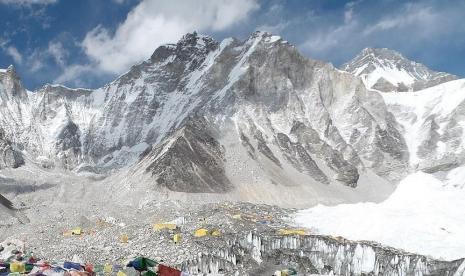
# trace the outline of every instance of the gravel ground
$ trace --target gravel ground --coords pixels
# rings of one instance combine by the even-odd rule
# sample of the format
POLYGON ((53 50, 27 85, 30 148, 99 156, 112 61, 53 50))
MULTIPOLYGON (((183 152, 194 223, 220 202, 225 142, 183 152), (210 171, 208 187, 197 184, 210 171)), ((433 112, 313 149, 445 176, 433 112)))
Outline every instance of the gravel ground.
MULTIPOLYGON (((117 185, 57 171, 42 172, 32 166, 21 170, 3 170, 0 176, 0 192, 13 201, 21 213, 30 219, 29 223, 21 224, 14 218, 0 212, 0 240, 5 248, 10 243, 25 243, 19 247, 42 259, 50 261, 70 261, 99 264, 124 262, 137 256, 145 256, 194 274, 229 275, 271 275, 274 271, 287 268, 294 268, 302 275, 325 274, 345 274, 361 275, 366 263, 384 270, 386 275, 407 268, 411 270, 404 275, 413 275, 419 271, 426 275, 452 275, 463 261, 442 262, 369 242, 354 242, 338 237, 311 235, 311 230, 306 229, 306 236, 278 234, 280 229, 294 229, 289 217, 298 210, 281 208, 276 206, 234 202, 202 203, 195 201, 168 199, 151 194, 125 194, 115 190, 117 185), (221 231, 219 236, 194 237, 194 231, 201 228, 221 231), (153 229, 153 224, 176 221, 178 229, 157 231, 153 229), (82 227, 82 235, 67 235, 75 227, 82 227), (172 240, 175 234, 181 235, 181 241, 176 243, 172 240), (366 256, 376 256, 376 264, 366 256), (423 271, 436 271, 437 274, 427 274, 423 271), (127 242, 122 242, 122 236, 127 236, 127 242)), ((2 254, 9 254, 6 248, 2 254)))

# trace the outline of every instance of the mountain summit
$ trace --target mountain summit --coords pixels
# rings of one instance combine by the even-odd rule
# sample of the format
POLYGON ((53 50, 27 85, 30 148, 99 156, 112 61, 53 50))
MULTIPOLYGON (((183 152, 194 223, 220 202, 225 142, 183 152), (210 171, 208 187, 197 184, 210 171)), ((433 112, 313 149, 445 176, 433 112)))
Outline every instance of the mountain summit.
POLYGON ((396 51, 385 48, 364 48, 362 52, 349 62, 343 65, 341 69, 361 77, 368 88, 375 89, 384 92, 400 92, 415 91, 434 86, 438 84, 457 79, 457 76, 442 72, 437 72, 430 69, 424 65, 410 60, 406 58, 396 51))

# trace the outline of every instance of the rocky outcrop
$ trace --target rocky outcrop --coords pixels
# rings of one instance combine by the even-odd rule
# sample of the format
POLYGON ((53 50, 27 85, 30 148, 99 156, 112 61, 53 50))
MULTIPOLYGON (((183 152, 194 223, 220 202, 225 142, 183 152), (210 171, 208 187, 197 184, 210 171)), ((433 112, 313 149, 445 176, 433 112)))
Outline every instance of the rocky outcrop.
POLYGON ((0 169, 7 168, 16 168, 24 164, 24 160, 21 153, 17 150, 13 148, 12 144, 8 141, 4 135, 3 131, 0 128, 0 169))
MULTIPOLYGON (((361 161, 358 155, 354 154, 350 156, 346 160, 342 153, 334 149, 323 140, 321 140, 317 132, 312 128, 307 126, 302 123, 294 122, 293 126, 291 130, 291 135, 296 136, 302 142, 302 146, 307 149, 310 153, 314 154, 324 161, 327 165, 337 173, 336 179, 350 186, 355 187, 359 178, 359 173, 357 167, 361 166, 361 161)), ((349 140, 349 144, 355 142, 349 140)), ((356 135, 356 134, 351 136, 352 137, 356 135)))
POLYGON ((369 88, 375 89, 380 91, 389 92, 393 91, 400 92, 404 92, 408 91, 408 87, 407 87, 402 83, 397 85, 397 86, 388 81, 382 77, 378 79, 375 84, 374 84, 369 88))
MULTIPOLYGON (((399 130, 406 141, 408 149, 410 153, 409 162, 412 169, 431 173, 438 172, 447 172, 457 167, 463 166, 465 159, 465 154, 463 140, 463 124, 461 123, 465 118, 465 80, 457 80, 441 84, 427 89, 417 93, 412 93, 390 94, 384 93, 383 96, 391 113, 395 116, 401 127, 399 130)), ((393 152, 391 149, 386 151, 393 152)), ((392 138, 396 137, 388 135, 392 138)))
POLYGON ((22 85, 20 78, 15 69, 12 65, 5 70, 0 73, 1 92, 0 95, 1 105, 5 105, 11 101, 15 102, 16 101, 23 101, 27 99, 27 95, 26 91, 22 85))
POLYGON ((224 149, 212 135, 206 122, 201 118, 192 118, 189 123, 169 137, 166 143, 156 147, 148 157, 150 164, 147 168, 147 172, 152 174, 156 180, 157 186, 167 188, 172 191, 195 193, 223 193, 231 190, 232 186, 225 174, 224 163, 224 149))

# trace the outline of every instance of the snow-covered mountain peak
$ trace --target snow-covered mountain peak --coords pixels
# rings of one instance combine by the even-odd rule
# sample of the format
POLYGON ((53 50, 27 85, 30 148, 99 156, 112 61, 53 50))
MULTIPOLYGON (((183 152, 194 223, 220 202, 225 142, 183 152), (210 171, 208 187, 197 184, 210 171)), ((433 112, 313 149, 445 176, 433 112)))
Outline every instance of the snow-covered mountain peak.
POLYGON ((2 68, 0 68, 0 73, 5 73, 9 72, 11 73, 15 72, 15 68, 14 65, 9 65, 6 69, 2 68))
POLYGON ((266 43, 273 43, 279 41, 287 44, 287 41, 282 40, 282 38, 281 37, 265 31, 256 31, 252 33, 247 40, 248 41, 262 41, 266 43))
POLYGON ((211 37, 206 35, 198 34, 198 33, 194 31, 195 32, 185 34, 185 35, 176 43, 182 47, 192 47, 192 46, 201 48, 203 46, 214 45, 218 43, 211 37))
POLYGON ((382 58, 383 59, 389 59, 393 60, 398 59, 396 60, 403 59, 407 59, 398 52, 387 48, 375 48, 367 47, 362 50, 360 54, 361 55, 365 57, 369 56, 382 58))
POLYGON ((23 100, 27 98, 27 93, 22 85, 21 80, 15 69, 13 65, 10 65, 8 68, 0 71, 0 102, 5 102, 13 99, 18 100, 23 100))
POLYGON ((7 75, 11 78, 18 79, 18 80, 20 79, 18 74, 17 74, 14 66, 13 65, 9 65, 7 69, 0 69, 0 74, 5 75, 3 76, 7 75))
POLYGON ((151 62, 161 62, 166 61, 170 56, 172 60, 176 56, 180 59, 185 60, 189 59, 193 55, 204 55, 218 47, 219 43, 211 37, 197 34, 197 32, 185 34, 176 44, 166 44, 159 47, 155 50, 151 58, 151 62))
POLYGON ((342 66, 342 69, 362 78, 367 87, 384 92, 398 92, 415 91, 419 90, 452 80, 457 79, 457 77, 447 73, 434 71, 422 64, 408 59, 398 52, 387 48, 365 48, 352 60, 342 66))

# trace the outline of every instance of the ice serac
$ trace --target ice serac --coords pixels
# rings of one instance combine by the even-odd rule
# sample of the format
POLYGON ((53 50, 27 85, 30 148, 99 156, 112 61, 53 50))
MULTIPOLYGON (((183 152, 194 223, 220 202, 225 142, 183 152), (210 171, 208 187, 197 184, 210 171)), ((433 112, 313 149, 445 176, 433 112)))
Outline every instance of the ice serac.
POLYGON ((367 87, 384 92, 398 92, 417 91, 449 81, 457 79, 457 76, 442 72, 437 72, 430 69, 424 65, 410 60, 406 58, 396 51, 384 48, 366 48, 352 60, 342 66, 341 69, 361 77, 367 87))
POLYGON ((208 254, 200 253, 196 259, 183 262, 182 269, 191 273, 231 273, 240 265, 245 266, 252 262, 256 262, 255 266, 260 265, 261 269, 251 270, 240 275, 263 275, 267 268, 277 264, 284 266, 294 267, 311 275, 352 275, 356 276, 371 275, 399 275, 403 276, 416 275, 463 275, 465 260, 461 259, 453 261, 438 261, 427 257, 398 250, 369 242, 352 242, 344 239, 324 236, 279 236, 272 233, 261 233, 251 232, 245 237, 230 237, 226 246, 213 248, 208 254))

